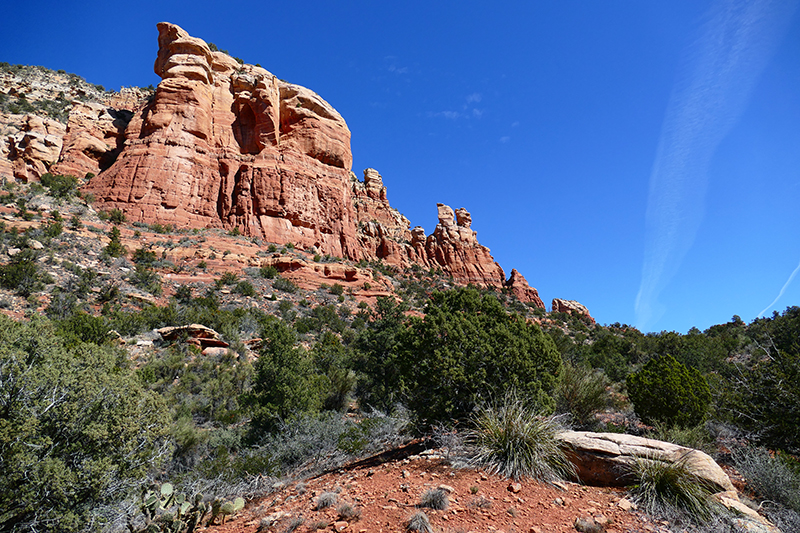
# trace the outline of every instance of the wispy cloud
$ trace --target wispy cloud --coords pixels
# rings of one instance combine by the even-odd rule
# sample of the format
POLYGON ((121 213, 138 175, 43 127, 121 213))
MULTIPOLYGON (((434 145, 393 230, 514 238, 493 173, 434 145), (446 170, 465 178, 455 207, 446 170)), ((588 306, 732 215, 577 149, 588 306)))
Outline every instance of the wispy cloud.
POLYGON ((712 9, 697 41, 690 45, 670 98, 651 175, 646 220, 646 238, 641 282, 635 304, 637 325, 645 330, 664 313, 658 297, 679 268, 696 235, 703 218, 708 167, 715 151, 745 107, 752 88, 775 46, 784 32, 797 4, 797 0, 718 0, 712 9))
POLYGON ((473 103, 477 103, 481 102, 482 98, 481 94, 476 92, 471 94, 466 97, 466 100, 467 104, 473 103))
POLYGON ((758 317, 761 317, 778 302, 794 279, 800 270, 800 262, 791 274, 781 289, 779 293, 775 299, 763 310, 758 314, 758 317))
POLYGON ((439 112, 433 112, 428 114, 428 116, 433 117, 442 117, 451 120, 455 120, 463 116, 461 113, 456 111, 441 111, 439 112))
POLYGON ((501 138, 500 136, 499 142, 504 144, 509 142, 511 139, 511 137, 507 136, 502 136, 501 138))
POLYGON ((450 120, 463 119, 467 119, 471 118, 480 119, 484 113, 484 109, 477 108, 473 105, 482 101, 482 95, 476 92, 470 94, 465 97, 464 102, 461 106, 461 110, 459 111, 448 110, 428 113, 428 117, 442 117, 450 120))

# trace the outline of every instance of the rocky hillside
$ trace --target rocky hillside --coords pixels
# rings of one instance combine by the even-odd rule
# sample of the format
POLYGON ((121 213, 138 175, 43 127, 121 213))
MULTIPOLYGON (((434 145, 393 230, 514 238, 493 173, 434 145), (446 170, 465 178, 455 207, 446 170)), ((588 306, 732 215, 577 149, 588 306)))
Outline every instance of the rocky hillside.
POLYGON ((134 88, 111 94, 72 75, 34 67, 4 66, 2 81, 3 111, 1 120, 0 177, 34 182, 47 172, 87 178, 83 190, 94 197, 96 210, 120 209, 129 221, 189 228, 220 228, 270 242, 287 243, 325 255, 352 260, 381 261, 404 270, 413 266, 443 271, 457 283, 509 289, 519 300, 544 309, 540 296, 515 269, 509 277, 477 239, 469 211, 437 204, 439 223, 430 236, 390 206, 380 173, 366 168, 360 181, 351 169, 350 132, 343 117, 315 92, 279 79, 261 67, 242 63, 172 24, 160 23, 155 71, 163 79, 154 92, 134 88))

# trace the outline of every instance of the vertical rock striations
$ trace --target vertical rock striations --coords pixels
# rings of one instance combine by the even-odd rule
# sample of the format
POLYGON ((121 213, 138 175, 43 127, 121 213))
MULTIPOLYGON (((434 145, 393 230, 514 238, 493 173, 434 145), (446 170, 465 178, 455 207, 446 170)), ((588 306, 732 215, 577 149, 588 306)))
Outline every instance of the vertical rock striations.
POLYGON ((316 247, 329 254, 357 259, 359 254, 353 205, 350 196, 350 133, 343 118, 313 91, 281 81, 263 68, 241 64, 225 53, 212 51, 204 41, 192 37, 176 25, 159 23, 159 53, 154 68, 161 79, 153 99, 132 118, 125 134, 125 146, 113 166, 92 180, 86 189, 97 197, 99 208, 121 208, 130 220, 198 227, 238 228, 242 233, 276 242, 291 242, 302 247, 316 247))
POLYGON ((280 80, 260 66, 245 65, 172 24, 158 23, 158 54, 153 69, 162 78, 154 93, 132 87, 112 94, 73 75, 31 67, 25 78, 0 72, 0 90, 30 108, 27 102, 56 102, 60 122, 32 114, 1 115, 0 125, 0 176, 31 182, 48 171, 81 177, 95 175, 83 189, 94 196, 96 210, 121 209, 131 222, 170 224, 181 227, 237 229, 244 234, 354 260, 380 260, 403 269, 415 264, 442 270, 458 283, 510 289, 520 300, 544 307, 537 293, 515 269, 508 280, 488 249, 478 243, 469 211, 438 204, 438 224, 430 236, 390 206, 381 175, 374 169, 365 169, 362 182, 351 171, 350 131, 338 111, 312 91, 280 80))

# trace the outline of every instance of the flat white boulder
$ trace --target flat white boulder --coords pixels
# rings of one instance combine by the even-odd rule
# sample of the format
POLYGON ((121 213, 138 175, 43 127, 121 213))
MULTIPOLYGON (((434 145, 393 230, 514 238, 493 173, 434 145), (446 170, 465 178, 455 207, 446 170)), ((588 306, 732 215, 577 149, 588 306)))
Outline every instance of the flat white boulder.
POLYGON ((690 471, 701 479, 708 481, 720 491, 736 491, 728 476, 712 458, 701 451, 666 442, 624 434, 569 431, 560 433, 558 438, 567 445, 569 455, 576 468, 580 481, 587 484, 606 486, 625 486, 631 482, 627 474, 637 458, 657 460, 671 463, 682 462, 690 471))

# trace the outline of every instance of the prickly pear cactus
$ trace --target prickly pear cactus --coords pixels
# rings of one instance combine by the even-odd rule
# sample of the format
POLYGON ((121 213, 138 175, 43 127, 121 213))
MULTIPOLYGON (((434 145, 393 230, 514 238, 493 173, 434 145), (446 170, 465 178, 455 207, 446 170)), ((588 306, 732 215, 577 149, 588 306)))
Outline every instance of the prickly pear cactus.
POLYGON ((141 510, 145 520, 144 527, 138 528, 133 525, 133 517, 129 517, 128 526, 131 533, 194 533, 211 507, 203 502, 203 495, 199 492, 190 501, 185 494, 175 492, 174 487, 168 483, 160 485, 153 483, 142 486, 141 498, 141 510))

